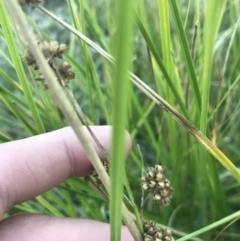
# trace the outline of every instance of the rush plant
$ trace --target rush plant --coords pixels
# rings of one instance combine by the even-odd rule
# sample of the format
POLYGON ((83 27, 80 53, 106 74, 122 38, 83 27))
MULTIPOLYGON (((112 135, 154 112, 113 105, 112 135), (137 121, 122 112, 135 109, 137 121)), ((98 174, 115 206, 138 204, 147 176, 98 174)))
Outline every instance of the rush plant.
POLYGON ((123 223, 128 227, 135 240, 157 241, 188 240, 235 240, 240 238, 238 233, 239 201, 238 189, 240 180, 240 173, 238 169, 240 152, 239 117, 239 76, 238 71, 239 60, 238 31, 240 7, 238 1, 191 1, 162 0, 156 1, 117 1, 103 0, 98 2, 77 0, 63 2, 57 7, 46 6, 40 1, 22 1, 6 0, 0 2, 0 17, 2 45, 0 71, 0 141, 4 142, 38 134, 57 129, 70 124, 88 154, 94 168, 93 175, 84 179, 73 178, 33 200, 17 205, 4 216, 23 211, 44 213, 48 215, 77 217, 82 216, 111 223, 111 240, 121 240, 120 228, 123 223), (91 131, 90 124, 104 124, 113 125, 111 154, 107 152, 91 131), (85 125, 99 148, 107 159, 102 164, 81 128, 85 125), (130 133, 133 143, 132 151, 128 160, 124 162, 124 129, 130 133), (62 11, 61 16, 57 15, 58 9, 62 11), (141 150, 139 154, 138 144, 141 150))

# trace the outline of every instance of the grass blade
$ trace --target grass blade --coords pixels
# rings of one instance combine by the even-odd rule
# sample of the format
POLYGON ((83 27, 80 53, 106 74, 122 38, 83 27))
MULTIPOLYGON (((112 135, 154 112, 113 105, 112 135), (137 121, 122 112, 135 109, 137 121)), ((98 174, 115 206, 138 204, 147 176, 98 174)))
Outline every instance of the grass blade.
POLYGON ((0 3, 0 22, 1 22, 4 35, 12 60, 20 82, 22 86, 29 108, 31 112, 39 133, 44 133, 45 131, 43 124, 35 104, 34 98, 31 92, 29 84, 26 76, 24 70, 22 63, 21 58, 18 51, 13 35, 10 23, 10 20, 3 2, 2 0, 0 3))
POLYGON ((206 11, 205 29, 204 40, 204 46, 203 65, 202 74, 200 82, 201 83, 202 99, 202 107, 200 121, 200 129, 204 135, 206 134, 207 128, 208 111, 209 103, 210 87, 211 81, 211 76, 213 57, 214 46, 217 34, 219 29, 223 14, 224 8, 226 4, 227 0, 220 1, 215 0, 207 2, 206 11))
POLYGON ((121 241, 121 215, 123 195, 124 160, 125 146, 125 132, 124 132, 126 120, 127 104, 129 89, 128 70, 130 62, 130 58, 132 35, 132 8, 131 1, 127 0, 118 1, 117 8, 117 28, 116 37, 117 41, 115 50, 116 54, 115 76, 114 85, 114 105, 112 142, 110 174, 111 178, 110 193, 110 211, 111 241, 121 241))
POLYGON ((217 227, 233 220, 240 217, 240 211, 237 212, 226 217, 205 227, 185 236, 181 238, 176 240, 177 241, 183 241, 188 240, 199 235, 204 233, 217 227))
POLYGON ((183 52, 186 66, 189 76, 189 78, 192 88, 198 110, 201 110, 201 98, 200 91, 198 85, 196 74, 194 68, 193 60, 192 60, 190 51, 186 36, 184 32, 184 29, 180 15, 177 5, 176 1, 174 0, 170 0, 169 3, 171 7, 175 24, 177 29, 178 34, 183 52))
POLYGON ((136 23, 150 50, 157 62, 159 67, 161 70, 166 80, 168 85, 176 99, 185 117, 188 117, 188 115, 182 99, 181 98, 175 87, 173 82, 170 77, 168 72, 165 67, 158 53, 156 48, 149 35, 140 18, 136 12, 135 15, 136 23))
MULTIPOLYGON (((34 135, 38 134, 37 133, 36 131, 27 120, 26 115, 27 117, 26 113, 23 113, 23 111, 17 107, 19 106, 15 105, 19 103, 20 102, 13 102, 13 100, 11 100, 15 98, 11 98, 11 93, 10 93, 2 88, 0 86, 0 96, 6 105, 13 114, 22 124, 29 136, 34 135)), ((17 101, 19 100, 16 97, 17 101)))

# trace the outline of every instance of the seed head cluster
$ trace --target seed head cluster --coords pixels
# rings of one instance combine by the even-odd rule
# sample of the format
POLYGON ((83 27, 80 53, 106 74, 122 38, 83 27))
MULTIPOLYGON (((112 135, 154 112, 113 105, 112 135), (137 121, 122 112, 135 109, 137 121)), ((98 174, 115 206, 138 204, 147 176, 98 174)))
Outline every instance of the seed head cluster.
POLYGON ((166 230, 156 227, 156 226, 155 222, 151 221, 145 221, 143 224, 144 231, 144 235, 143 240, 146 241, 174 241, 174 238, 172 237, 172 233, 170 229, 164 229, 166 230))
MULTIPOLYGON (((60 84, 63 85, 68 84, 69 80, 74 79, 75 75, 75 74, 71 69, 71 65, 66 61, 61 61, 60 64, 58 59, 62 59, 62 54, 66 53, 68 49, 67 45, 62 43, 63 44, 60 44, 56 41, 52 41, 48 42, 44 40, 38 40, 37 43, 41 51, 45 57, 56 76, 60 84)), ((39 70, 39 68, 35 59, 32 53, 28 50, 24 60, 27 65, 32 66, 35 70, 39 70)), ((35 80, 39 80, 43 82, 47 89, 47 85, 41 72, 39 72, 39 76, 35 78, 37 79, 35 80)))
POLYGON ((155 165, 155 167, 149 167, 147 172, 141 179, 141 185, 144 190, 148 190, 150 192, 148 197, 154 199, 152 200, 156 203, 164 206, 169 205, 171 199, 174 191, 170 184, 170 182, 165 176, 163 167, 160 165, 155 165))

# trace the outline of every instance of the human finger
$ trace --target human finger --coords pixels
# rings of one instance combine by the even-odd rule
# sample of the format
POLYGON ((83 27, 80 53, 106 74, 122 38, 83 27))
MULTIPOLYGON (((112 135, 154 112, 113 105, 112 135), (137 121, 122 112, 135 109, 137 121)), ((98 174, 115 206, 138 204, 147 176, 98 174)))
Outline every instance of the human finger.
MULTIPOLYGON (((82 146, 79 142, 75 134, 71 128, 64 128, 59 130, 33 137, 0 145, 0 202, 0 215, 2 214, 14 205, 35 197, 50 189, 70 177, 77 176, 85 176, 91 173, 92 167, 82 146)), ((91 129, 108 153, 110 148, 111 130, 111 126, 92 126, 91 129)), ((89 135, 89 138, 101 159, 105 158, 91 137, 89 135)), ((126 153, 131 149, 131 141, 128 134, 126 144, 127 142, 126 153)))
MULTIPOLYGON (((66 218, 62 218, 50 217, 42 215, 30 214, 18 214, 4 220, 0 224, 0 233, 1 241, 43 241, 56 241, 54 240, 63 241, 67 240, 70 241, 76 241, 80 240, 89 241, 103 241, 110 240, 110 229, 108 224, 103 223, 95 221, 89 220, 66 218)), ((132 241, 134 240, 126 227, 122 227, 122 241, 132 241)))

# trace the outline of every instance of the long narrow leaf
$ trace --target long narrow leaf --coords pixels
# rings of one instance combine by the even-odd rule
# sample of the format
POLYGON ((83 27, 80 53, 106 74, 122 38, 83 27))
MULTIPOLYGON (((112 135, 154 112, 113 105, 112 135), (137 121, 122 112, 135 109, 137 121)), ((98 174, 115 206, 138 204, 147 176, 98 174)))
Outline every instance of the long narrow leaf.
POLYGON ((165 67, 152 41, 140 18, 137 13, 135 13, 136 23, 141 33, 148 45, 160 68, 166 80, 168 85, 176 99, 185 117, 188 117, 188 115, 184 106, 183 100, 181 98, 175 87, 173 82, 170 77, 168 72, 165 67))
POLYGON ((125 132, 124 132, 126 120, 127 100, 126 96, 128 95, 129 84, 128 77, 128 70, 130 62, 130 57, 132 34, 132 8, 131 1, 127 0, 118 1, 117 7, 118 11, 117 16, 117 34, 116 53, 115 78, 114 83, 114 103, 113 126, 112 142, 110 174, 111 178, 110 201, 110 209, 111 241, 121 241, 121 214, 123 195, 124 160, 125 146, 125 132))
POLYGON ((32 114, 39 133, 43 133, 45 132, 43 124, 35 104, 34 98, 31 92, 27 78, 22 64, 21 58, 18 51, 13 35, 10 23, 10 20, 5 7, 3 1, 0 1, 0 23, 1 21, 3 31, 13 63, 18 76, 20 82, 23 88, 24 93, 26 97, 26 99, 32 114))
POLYGON ((196 103, 197 106, 200 111, 201 109, 201 98, 200 91, 198 85, 197 79, 194 67, 193 62, 190 51, 186 36, 184 32, 184 28, 182 22, 177 5, 177 4, 175 0, 170 0, 169 3, 171 7, 173 14, 174 21, 178 32, 179 37, 183 52, 184 56, 184 58, 187 70, 188 70, 189 77, 196 103))

